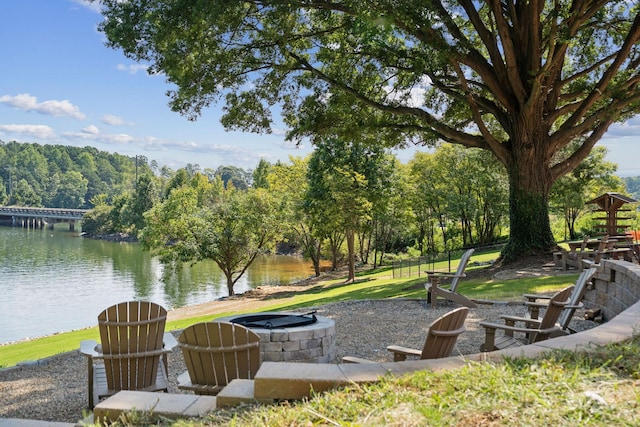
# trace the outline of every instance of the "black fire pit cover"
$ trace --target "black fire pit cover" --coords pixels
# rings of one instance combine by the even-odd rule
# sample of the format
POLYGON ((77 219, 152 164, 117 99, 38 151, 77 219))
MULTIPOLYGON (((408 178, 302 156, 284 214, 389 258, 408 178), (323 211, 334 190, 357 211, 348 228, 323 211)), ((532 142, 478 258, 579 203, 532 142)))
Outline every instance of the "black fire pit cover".
POLYGON ((230 320, 233 323, 239 324, 248 328, 262 328, 267 329, 286 328, 303 326, 315 323, 317 320, 316 315, 312 313, 303 315, 285 314, 276 314, 273 313, 269 314, 245 315, 236 317, 230 320))

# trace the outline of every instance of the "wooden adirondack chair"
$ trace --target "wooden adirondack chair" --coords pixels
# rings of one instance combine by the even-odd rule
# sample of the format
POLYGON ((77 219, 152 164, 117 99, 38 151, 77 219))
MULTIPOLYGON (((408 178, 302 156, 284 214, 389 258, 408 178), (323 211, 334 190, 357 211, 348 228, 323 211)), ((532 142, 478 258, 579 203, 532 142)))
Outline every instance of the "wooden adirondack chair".
POLYGON ((117 304, 107 308, 99 314, 98 321, 101 343, 100 347, 94 340, 82 341, 80 352, 88 357, 88 387, 89 393, 88 402, 91 409, 103 398, 122 390, 157 391, 168 391, 167 362, 167 355, 176 344, 175 338, 169 333, 164 333, 167 311, 156 303, 137 301, 131 301, 117 304), (99 359, 103 363, 96 363, 99 359))
MULTIPOLYGON (((570 328, 569 325, 574 315, 576 310, 582 308, 582 300, 588 284, 597 271, 597 268, 593 267, 582 271, 575 284, 568 303, 565 307, 558 319, 558 323, 561 329, 556 335, 565 335, 571 333, 577 332, 570 328)), ((526 299, 525 304, 529 307, 529 311, 532 319, 538 319, 539 313, 539 309, 548 307, 548 302, 553 296, 530 294, 525 294, 524 297, 526 299), (547 302, 541 302, 537 300, 542 300, 547 302)))
POLYGON ((589 236, 585 235, 581 244, 579 248, 573 247, 573 245, 569 251, 564 250, 554 253, 554 258, 560 258, 561 269, 565 270, 568 269, 571 265, 575 266, 576 260, 580 255, 583 251, 587 250, 587 245, 589 240, 589 236))
POLYGON ((437 305, 437 301, 438 297, 450 300, 464 306, 471 308, 477 308, 476 304, 456 291, 459 282, 461 278, 466 277, 465 270, 469 260, 475 249, 468 249, 462 256, 456 272, 453 274, 445 272, 427 271, 427 283, 425 283, 425 288, 427 292, 427 302, 431 304, 434 309, 437 305), (449 289, 445 289, 440 286, 440 281, 444 278, 451 278, 449 289))
POLYGON ((178 345, 182 350, 187 370, 178 377, 178 388, 192 391, 196 394, 205 395, 215 395, 233 379, 253 379, 260 365, 260 336, 242 325, 224 322, 204 322, 192 325, 185 329, 178 337, 178 345))
MULTIPOLYGON (((430 325, 424 345, 422 350, 393 345, 387 347, 387 350, 393 353, 394 361, 397 362, 406 360, 407 356, 415 356, 421 359, 435 359, 448 357, 453 349, 457 340, 458 336, 466 330, 464 323, 468 314, 469 308, 465 307, 460 307, 445 314, 437 319, 430 325)), ((373 361, 355 357, 347 356, 342 359, 344 363, 375 363, 373 361)))
POLYGON ((485 342, 481 347, 481 351, 490 351, 523 345, 541 341, 548 339, 551 335, 561 329, 557 322, 565 306, 569 305, 569 298, 574 289, 572 285, 555 294, 551 299, 542 319, 533 319, 525 317, 507 316, 500 316, 505 322, 505 324, 486 322, 478 323, 485 328, 485 342), (505 335, 497 339, 496 334, 497 329, 505 330, 505 335), (515 332, 525 334, 525 338, 518 339, 514 335, 515 332), (524 326, 517 326, 519 322, 524 324, 524 326))
POLYGON ((581 246, 580 250, 571 251, 563 253, 562 260, 562 267, 566 270, 572 267, 580 270, 584 268, 583 261, 594 260, 599 264, 602 255, 610 243, 608 234, 601 237, 595 250, 591 250, 587 249, 588 237, 586 237, 581 246))

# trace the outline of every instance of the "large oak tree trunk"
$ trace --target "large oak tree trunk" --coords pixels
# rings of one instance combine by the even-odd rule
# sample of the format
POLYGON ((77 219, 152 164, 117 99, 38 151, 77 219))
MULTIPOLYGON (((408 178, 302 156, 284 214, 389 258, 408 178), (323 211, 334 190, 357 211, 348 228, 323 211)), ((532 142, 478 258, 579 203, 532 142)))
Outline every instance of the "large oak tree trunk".
POLYGON ((513 143, 512 156, 507 167, 510 186, 509 192, 510 214, 510 239, 502 254, 503 262, 507 263, 527 255, 550 251, 555 244, 550 224, 548 202, 548 197, 553 181, 549 169, 550 155, 545 144, 535 142, 545 137, 538 126, 529 129, 519 143, 513 143))

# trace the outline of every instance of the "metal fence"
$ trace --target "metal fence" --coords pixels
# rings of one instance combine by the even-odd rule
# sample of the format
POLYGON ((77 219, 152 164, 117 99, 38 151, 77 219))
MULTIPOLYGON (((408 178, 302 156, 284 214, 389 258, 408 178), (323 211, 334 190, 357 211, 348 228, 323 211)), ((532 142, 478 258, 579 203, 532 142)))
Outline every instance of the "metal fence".
POLYGON ((426 276, 426 271, 433 271, 435 262, 448 261, 449 271, 451 271, 451 262, 452 252, 442 254, 438 254, 431 256, 425 256, 397 261, 393 263, 393 278, 403 278, 416 276, 417 277, 426 276))
MULTIPOLYGON (((463 249, 458 251, 452 251, 425 256, 412 258, 399 261, 393 262, 393 278, 401 278, 426 276, 426 271, 433 271, 435 263, 447 262, 448 269, 438 268, 438 270, 450 272, 458 266, 457 261, 464 251, 463 249), (456 261, 452 267, 452 259, 456 261)), ((476 247, 475 255, 488 251, 502 248, 505 244, 499 243, 480 247, 476 247)))

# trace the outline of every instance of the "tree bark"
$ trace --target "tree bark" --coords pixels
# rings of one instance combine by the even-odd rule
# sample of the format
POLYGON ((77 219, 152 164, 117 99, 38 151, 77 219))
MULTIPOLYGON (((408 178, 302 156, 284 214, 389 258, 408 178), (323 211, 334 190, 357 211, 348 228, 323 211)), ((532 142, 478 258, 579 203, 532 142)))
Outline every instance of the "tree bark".
POLYGON ((348 277, 347 281, 354 282, 355 280, 355 234, 353 230, 349 230, 346 234, 347 245, 348 249, 348 277))
POLYGON ((225 271, 224 273, 226 277, 227 281, 228 293, 229 296, 235 296, 234 287, 233 273, 225 271))
POLYGON ((510 239, 502 254, 502 260, 507 263, 527 255, 531 255, 551 251, 555 244, 551 228, 549 216, 548 197, 553 181, 548 168, 548 153, 542 148, 545 144, 514 144, 512 161, 507 168, 510 183, 509 190, 510 218, 510 239))

